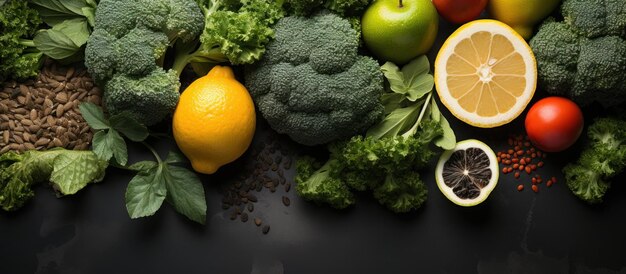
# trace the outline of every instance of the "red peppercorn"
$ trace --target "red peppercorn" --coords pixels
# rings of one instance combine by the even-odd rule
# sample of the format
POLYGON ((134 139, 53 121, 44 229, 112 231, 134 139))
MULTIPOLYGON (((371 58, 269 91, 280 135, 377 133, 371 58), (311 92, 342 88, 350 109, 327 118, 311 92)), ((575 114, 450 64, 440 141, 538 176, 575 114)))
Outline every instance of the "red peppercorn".
POLYGON ((539 189, 537 185, 532 185, 532 187, 531 187, 534 192, 537 193, 539 192, 539 189))
POLYGON ((522 191, 524 189, 524 185, 520 184, 517 186, 517 189, 518 191, 522 191))

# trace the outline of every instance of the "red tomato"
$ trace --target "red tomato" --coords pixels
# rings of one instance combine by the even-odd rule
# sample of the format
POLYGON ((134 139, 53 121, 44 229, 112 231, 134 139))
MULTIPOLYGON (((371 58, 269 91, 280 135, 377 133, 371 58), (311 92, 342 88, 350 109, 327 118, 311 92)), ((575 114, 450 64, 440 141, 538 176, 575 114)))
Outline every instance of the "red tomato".
POLYGON ((530 139, 536 147, 544 151, 551 152, 557 152, 562 151, 574 144, 581 134, 583 129, 583 116, 579 107, 573 101, 560 97, 547 97, 535 103, 530 109, 526 117, 525 124, 526 131, 530 139))
POLYGON ((432 0, 432 2, 435 6, 439 14, 445 19, 450 22, 458 24, 465 23, 477 19, 482 11, 483 11, 487 3, 487 0, 432 0))

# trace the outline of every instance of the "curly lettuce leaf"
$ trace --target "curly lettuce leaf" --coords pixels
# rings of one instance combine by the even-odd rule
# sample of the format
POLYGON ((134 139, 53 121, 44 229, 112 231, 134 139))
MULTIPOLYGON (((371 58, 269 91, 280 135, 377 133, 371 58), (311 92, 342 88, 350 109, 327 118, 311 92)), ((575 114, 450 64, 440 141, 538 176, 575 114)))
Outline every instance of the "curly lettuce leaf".
POLYGON ((108 162, 100 160, 92 151, 76 151, 60 149, 45 151, 28 151, 22 154, 11 152, 0 155, 0 206, 7 211, 13 211, 19 209, 27 201, 34 196, 33 185, 45 181, 50 181, 60 196, 74 194, 92 182, 102 181, 108 162))

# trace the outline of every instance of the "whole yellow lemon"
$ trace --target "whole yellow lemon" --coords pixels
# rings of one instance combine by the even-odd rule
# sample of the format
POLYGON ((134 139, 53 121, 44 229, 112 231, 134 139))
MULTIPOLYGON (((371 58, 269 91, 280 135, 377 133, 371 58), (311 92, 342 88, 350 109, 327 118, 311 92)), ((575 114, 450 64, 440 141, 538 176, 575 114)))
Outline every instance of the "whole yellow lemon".
POLYGON ((223 66, 214 66, 207 75, 197 79, 182 93, 173 117, 173 134, 178 146, 191 162, 193 169, 199 173, 210 174, 215 173, 220 167, 237 159, 246 151, 252 140, 255 131, 256 119, 254 104, 246 88, 235 79, 232 68, 223 66))
POLYGON ((561 0, 488 0, 488 10, 492 17, 507 24, 517 31, 521 36, 527 40, 531 38, 532 36, 534 26, 539 23, 550 14, 553 10, 559 6, 561 0))

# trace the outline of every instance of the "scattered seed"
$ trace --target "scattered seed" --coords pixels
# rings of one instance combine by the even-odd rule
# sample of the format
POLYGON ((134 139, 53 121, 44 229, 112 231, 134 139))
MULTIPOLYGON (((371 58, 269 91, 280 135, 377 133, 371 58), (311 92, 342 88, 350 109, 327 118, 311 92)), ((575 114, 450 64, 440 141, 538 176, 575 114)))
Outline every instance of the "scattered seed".
POLYGON ((240 217, 242 222, 247 222, 248 220, 248 214, 244 212, 245 213, 241 213, 240 217))
POLYGON ((533 192, 538 193, 539 191, 539 189, 537 185, 532 185, 532 187, 531 187, 533 191, 533 192))
POLYGON ((262 233, 264 234, 268 234, 270 230, 270 226, 269 225, 265 225, 262 229, 262 233))
MULTIPOLYGON (((261 225, 262 224, 262 220, 259 218, 254 218, 254 223, 257 227, 261 225)), ((269 229, 268 230, 269 232, 269 229)))
POLYGON ((290 199, 288 197, 284 196, 282 197, 282 201, 285 206, 289 206, 290 204, 290 199))

